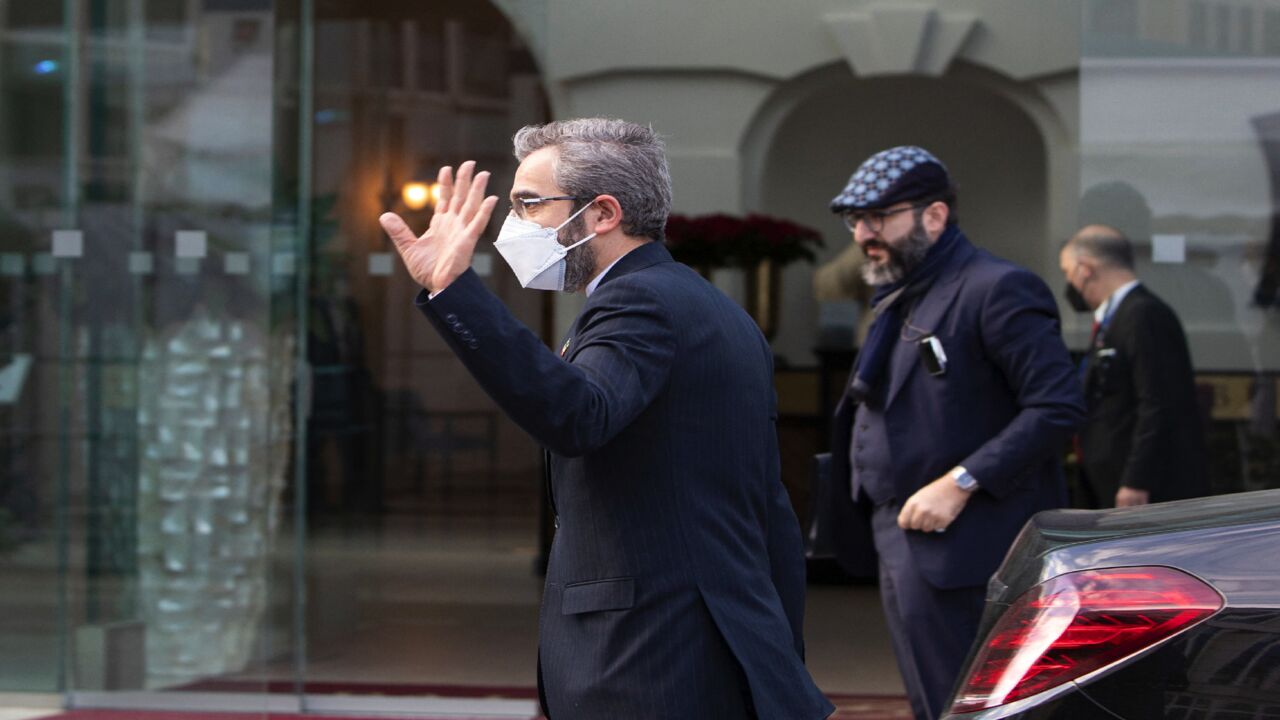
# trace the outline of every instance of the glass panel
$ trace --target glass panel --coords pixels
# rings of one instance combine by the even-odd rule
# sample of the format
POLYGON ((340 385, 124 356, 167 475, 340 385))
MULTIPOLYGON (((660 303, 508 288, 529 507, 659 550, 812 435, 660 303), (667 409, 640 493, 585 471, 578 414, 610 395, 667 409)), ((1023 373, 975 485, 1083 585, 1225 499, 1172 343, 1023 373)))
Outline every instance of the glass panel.
MULTIPOLYGON (((1280 485, 1280 438, 1277 434, 1277 372, 1280 368, 1280 335, 1276 310, 1280 297, 1280 42, 1280 4, 1277 0, 1161 2, 1146 0, 1091 0, 1084 5, 1081 75, 1081 222, 1101 222, 1118 227, 1132 238, 1139 255, 1138 276, 1177 311, 1188 334, 1209 426, 1213 484, 1219 493, 1280 485)), ((1089 329, 1079 321, 1071 331, 1078 347, 1089 329)))
MULTIPOLYGON (((515 171, 510 138, 519 126, 547 120, 540 81, 524 40, 505 15, 487 2, 424 2, 416 3, 324 3, 317 6, 311 273, 307 314, 307 355, 312 368, 313 409, 307 426, 307 655, 305 677, 310 706, 332 710, 336 703, 374 702, 373 695, 475 695, 475 686, 518 694, 525 703, 535 683, 535 632, 541 580, 537 572, 540 547, 541 454, 533 442, 496 408, 412 304, 417 289, 376 222, 384 208, 400 212, 412 226, 425 230, 431 216, 430 202, 412 206, 403 197, 406 183, 432 183, 438 166, 473 159, 492 172, 491 191, 505 194, 515 171)), ((482 247, 475 265, 487 284, 535 332, 548 328, 547 294, 523 291, 492 250, 482 247)), ((291 668, 280 662, 271 668, 271 678, 286 678, 291 668)), ((481 245, 496 237, 497 217, 481 245)))
POLYGON ((296 23, 279 23, 272 0, 169 2, 150 0, 70 0, 60 3, 0 3, 3 60, 0 87, 0 285, 7 297, 0 330, 0 497, 0 586, 7 588, 0 617, 0 691, 72 691, 80 704, 118 704, 114 691, 164 690, 181 706, 179 691, 261 690, 261 664, 292 652, 294 543, 285 532, 285 492, 291 465, 297 347, 292 309, 299 272, 296 192, 282 192, 297 152, 277 153, 282 142, 297 142, 296 126, 279 135, 275 83, 288 87, 290 57, 280 64, 276 35, 297 37, 296 23))
POLYGON ((66 547, 60 543, 59 476, 62 443, 59 438, 59 271, 50 251, 52 229, 60 227, 67 209, 62 123, 69 48, 60 40, 65 17, 60 3, 6 4, 0 26, 4 33, 0 53, 0 284, 5 299, 0 317, 0 501, 0 585, 5 588, 0 615, 0 691, 57 691, 60 687, 65 649, 60 636, 60 561, 66 547))

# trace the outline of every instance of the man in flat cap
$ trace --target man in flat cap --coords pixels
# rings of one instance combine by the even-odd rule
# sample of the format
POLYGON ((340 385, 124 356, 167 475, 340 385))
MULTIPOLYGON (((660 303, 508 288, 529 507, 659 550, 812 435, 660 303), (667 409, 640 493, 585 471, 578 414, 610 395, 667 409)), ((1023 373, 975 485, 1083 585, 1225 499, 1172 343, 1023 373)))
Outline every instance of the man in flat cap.
POLYGON ((921 147, 902 146, 880 152, 863 163, 831 204, 866 257, 863 278, 876 289, 871 303, 875 317, 835 415, 831 487, 823 505, 841 561, 855 567, 859 535, 869 523, 879 557, 880 590, 898 661, 916 719, 939 718, 978 629, 986 584, 1026 520, 1036 511, 1062 506, 1066 499, 1060 464, 1061 451, 1084 414, 1079 382, 1061 337, 1056 303, 1046 284, 1032 272, 974 247, 957 226, 955 189, 944 164, 921 147))

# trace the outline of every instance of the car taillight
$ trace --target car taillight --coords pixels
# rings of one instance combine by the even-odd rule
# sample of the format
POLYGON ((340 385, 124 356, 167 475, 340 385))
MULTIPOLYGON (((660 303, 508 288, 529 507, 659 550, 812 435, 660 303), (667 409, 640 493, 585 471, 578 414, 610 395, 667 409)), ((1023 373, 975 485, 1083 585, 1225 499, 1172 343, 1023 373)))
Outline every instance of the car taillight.
POLYGON ((1163 567, 1134 567, 1083 571, 1065 574, 1047 581, 1021 595, 1005 612, 982 644, 969 668, 969 674, 954 698, 951 713, 973 712, 1022 699, 1076 679, 1143 650, 1211 616, 1224 605, 1221 596, 1205 582, 1180 571, 1163 567))

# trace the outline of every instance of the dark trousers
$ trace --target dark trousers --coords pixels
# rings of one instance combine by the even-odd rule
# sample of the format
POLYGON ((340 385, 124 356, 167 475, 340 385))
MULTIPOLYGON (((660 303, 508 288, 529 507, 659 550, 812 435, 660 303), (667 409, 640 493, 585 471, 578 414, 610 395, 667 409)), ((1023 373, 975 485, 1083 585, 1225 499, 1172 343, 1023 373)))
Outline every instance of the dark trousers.
POLYGON ((912 557, 905 531, 898 527, 897 519, 901 506, 895 502, 875 507, 872 520, 876 548, 880 559, 879 578, 881 595, 898 664, 916 720, 934 720, 945 714, 949 697, 976 635, 983 608, 985 587, 977 586, 954 589, 937 589, 921 576, 912 557))

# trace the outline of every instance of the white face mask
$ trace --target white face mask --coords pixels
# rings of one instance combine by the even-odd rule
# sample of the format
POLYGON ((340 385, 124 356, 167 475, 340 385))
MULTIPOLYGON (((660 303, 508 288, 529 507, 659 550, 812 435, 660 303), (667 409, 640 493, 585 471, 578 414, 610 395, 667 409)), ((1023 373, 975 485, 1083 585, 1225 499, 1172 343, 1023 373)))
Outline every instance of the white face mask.
POLYGON ((559 230, 580 215, 590 203, 573 214, 563 223, 555 227, 545 227, 531 221, 522 219, 513 214, 507 216, 493 245, 511 268, 524 288, 559 291, 564 291, 567 252, 595 237, 596 232, 569 246, 561 245, 557 238, 559 230))

